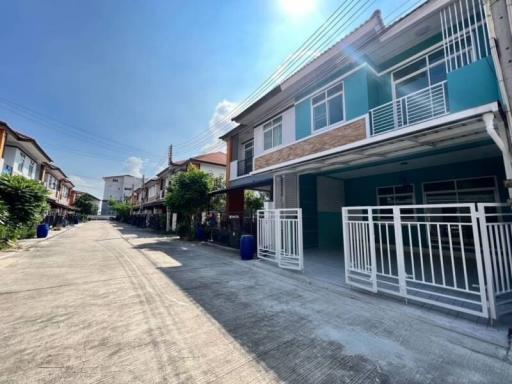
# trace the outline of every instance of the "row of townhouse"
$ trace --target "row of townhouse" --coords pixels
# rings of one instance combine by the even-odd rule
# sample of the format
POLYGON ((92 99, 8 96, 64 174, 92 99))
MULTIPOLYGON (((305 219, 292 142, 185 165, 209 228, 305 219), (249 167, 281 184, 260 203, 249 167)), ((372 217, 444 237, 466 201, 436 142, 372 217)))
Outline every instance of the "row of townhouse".
MULTIPOLYGON (((171 150, 169 157, 168 166, 161 171, 154 177, 146 181, 141 178, 128 175, 114 176, 103 177, 105 184, 103 204, 102 205, 102 215, 113 215, 108 204, 108 200, 113 199, 119 201, 130 201, 134 208, 134 212, 150 214, 160 214, 167 213, 165 201, 168 187, 171 179, 176 175, 187 170, 191 165, 209 174, 214 177, 225 177, 226 171, 226 154, 222 152, 215 152, 199 155, 185 160, 173 161, 171 150)), ((170 226, 170 219, 168 219, 168 226, 170 226)))
POLYGON ((50 157, 38 143, 36 140, 11 128, 5 123, 0 121, 0 166, 2 174, 15 175, 19 175, 33 180, 37 180, 44 184, 48 191, 48 201, 50 208, 49 216, 64 216, 74 211, 74 204, 79 195, 84 192, 75 191, 73 182, 67 176, 62 169, 55 165, 50 157))
POLYGON ((430 0, 390 25, 385 25, 378 10, 359 27, 278 85, 235 117, 236 127, 221 137, 227 144, 227 213, 243 211, 244 189, 265 190, 271 192, 273 208, 258 214, 258 256, 278 263, 283 268, 300 269, 375 292, 380 291, 485 317, 496 317, 499 302, 512 303, 512 265, 510 212, 502 213, 509 194, 503 180, 512 178, 510 135, 504 94, 489 5, 480 0, 430 0))

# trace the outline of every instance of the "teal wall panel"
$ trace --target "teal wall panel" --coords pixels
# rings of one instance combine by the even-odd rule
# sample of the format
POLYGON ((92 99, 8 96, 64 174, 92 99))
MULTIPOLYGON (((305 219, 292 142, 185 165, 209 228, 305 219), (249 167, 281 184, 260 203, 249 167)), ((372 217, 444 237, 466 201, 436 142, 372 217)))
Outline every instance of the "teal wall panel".
POLYGON ((341 212, 319 212, 318 215, 318 244, 319 248, 326 249, 341 249, 342 245, 342 229, 341 212))
POLYGON ((369 72, 368 83, 368 99, 369 109, 371 109, 391 101, 392 100, 391 79, 391 74, 384 74, 380 77, 376 75, 372 72, 369 72))
POLYGON ((295 105, 295 139, 298 140, 305 137, 309 136, 311 133, 311 114, 310 99, 307 99, 295 105))
POLYGON ((448 85, 448 97, 450 112, 456 112, 490 103, 499 100, 499 91, 494 68, 491 57, 487 57, 473 63, 451 72, 447 75, 448 85))
POLYGON ((344 86, 345 108, 346 110, 345 117, 347 121, 367 113, 369 109, 368 80, 368 69, 364 67, 346 78, 344 80, 344 86))
POLYGON ((304 248, 313 248, 318 246, 318 230, 317 207, 317 200, 316 175, 301 175, 299 178, 299 186, 300 208, 302 208, 303 224, 303 240, 304 248))

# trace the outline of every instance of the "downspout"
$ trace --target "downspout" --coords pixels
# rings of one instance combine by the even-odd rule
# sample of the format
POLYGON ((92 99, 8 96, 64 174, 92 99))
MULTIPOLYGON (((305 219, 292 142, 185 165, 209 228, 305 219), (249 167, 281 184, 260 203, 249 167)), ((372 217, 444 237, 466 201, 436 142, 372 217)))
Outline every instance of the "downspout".
MULTIPOLYGON (((494 113, 486 113, 482 116, 485 124, 486 131, 500 150, 502 153, 503 159, 504 161, 505 175, 507 179, 512 179, 512 157, 510 152, 510 148, 508 143, 506 134, 502 128, 501 131, 501 136, 495 128, 495 118, 494 113)), ((512 200, 512 188, 508 189, 509 196, 512 200)))
POLYGON ((512 33, 512 0, 506 0, 507 12, 509 24, 509 26, 512 33))
MULTIPOLYGON (((495 65, 495 69, 498 82, 499 89, 502 96, 502 100, 506 116, 507 125, 509 128, 508 137, 508 141, 511 142, 512 138, 510 127, 512 127, 512 116, 509 103, 509 96, 506 90, 504 79, 499 56, 498 49, 496 43, 497 39, 496 36, 494 23, 489 3, 489 0, 483 2, 485 13, 487 27, 492 58, 495 65)), ((512 0, 507 0, 507 7, 512 1, 512 0)), ((512 10, 508 7, 509 15, 512 10)), ((509 16, 509 22, 511 20, 509 16)))

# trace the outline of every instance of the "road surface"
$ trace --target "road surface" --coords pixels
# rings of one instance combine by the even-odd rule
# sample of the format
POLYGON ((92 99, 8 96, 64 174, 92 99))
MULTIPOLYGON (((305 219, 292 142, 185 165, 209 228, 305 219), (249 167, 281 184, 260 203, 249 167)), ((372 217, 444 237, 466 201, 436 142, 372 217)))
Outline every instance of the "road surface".
POLYGON ((503 347, 432 323, 401 309, 405 305, 365 295, 338 294, 256 266, 236 260, 233 254, 207 246, 173 240, 131 227, 104 222, 90 222, 40 243, 30 250, 0 258, 0 383, 352 383, 512 383, 512 366, 503 347))

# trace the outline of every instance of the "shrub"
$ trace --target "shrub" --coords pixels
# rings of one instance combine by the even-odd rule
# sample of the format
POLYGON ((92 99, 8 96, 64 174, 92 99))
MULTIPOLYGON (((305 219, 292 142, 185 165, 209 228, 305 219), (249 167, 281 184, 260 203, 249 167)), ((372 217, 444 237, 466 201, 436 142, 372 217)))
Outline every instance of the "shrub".
POLYGON ((0 205, 0 220, 3 226, 0 235, 2 241, 15 240, 19 238, 33 236, 36 224, 40 223, 45 213, 48 209, 47 200, 48 193, 45 187, 37 181, 28 179, 22 176, 0 175, 0 200, 3 202, 0 205))

